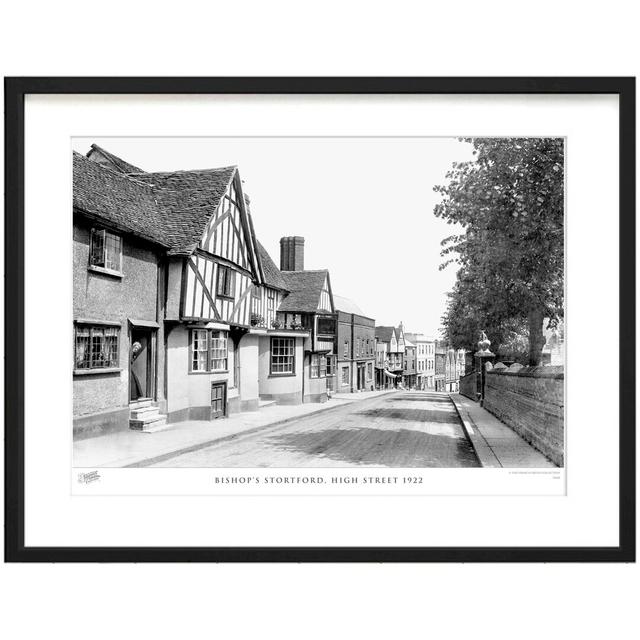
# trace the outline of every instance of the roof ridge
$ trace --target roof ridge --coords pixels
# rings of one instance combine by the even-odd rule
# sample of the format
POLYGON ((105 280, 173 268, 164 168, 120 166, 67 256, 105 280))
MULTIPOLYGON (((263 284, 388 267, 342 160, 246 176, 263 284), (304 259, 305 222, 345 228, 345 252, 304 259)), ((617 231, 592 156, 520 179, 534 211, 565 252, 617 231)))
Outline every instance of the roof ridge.
POLYGON ((214 167, 202 169, 183 169, 167 171, 147 171, 133 172, 134 175, 138 174, 149 175, 171 175, 189 173, 203 173, 215 171, 224 171, 232 169, 238 169, 238 164, 233 164, 220 167, 214 167))
MULTIPOLYGON (((85 155, 74 150, 73 154, 83 161, 92 164, 89 166, 94 166, 101 170, 107 171, 121 179, 125 179, 137 184, 142 185, 152 190, 154 186, 149 184, 149 183, 132 178, 130 174, 126 173, 93 161, 85 155)), ((98 150, 102 150, 99 146, 98 150)))
POLYGON ((101 153, 111 162, 118 167, 120 173, 130 173, 126 171, 125 172, 124 167, 130 167, 139 170, 139 172, 144 172, 143 170, 128 162, 104 148, 99 145, 95 143, 90 144, 90 148, 101 153), (118 165, 123 165, 122 167, 118 165))

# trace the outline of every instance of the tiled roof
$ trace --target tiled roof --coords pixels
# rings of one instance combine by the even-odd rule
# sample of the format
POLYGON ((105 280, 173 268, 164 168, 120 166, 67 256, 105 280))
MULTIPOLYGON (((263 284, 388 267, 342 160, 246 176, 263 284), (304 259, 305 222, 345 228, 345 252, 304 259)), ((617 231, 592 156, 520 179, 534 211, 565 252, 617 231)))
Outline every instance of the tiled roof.
POLYGON ((333 296, 335 309, 349 314, 354 314, 365 317, 365 315, 355 302, 350 299, 340 296, 334 294, 333 296))
POLYGON ((216 210, 236 170, 236 166, 222 167, 224 168, 187 171, 144 173, 130 175, 131 179, 139 180, 151 186, 157 195, 159 208, 162 213, 164 230, 171 249, 169 253, 173 255, 188 255, 196 248, 209 221, 216 210))
POLYGON ((283 290, 287 290, 287 286, 281 272, 277 267, 266 250, 261 243, 257 240, 258 251, 263 270, 266 285, 283 290))
POLYGON ((321 291, 328 273, 328 270, 305 270, 303 271, 282 271, 281 275, 284 281, 286 289, 290 291, 279 307, 278 311, 301 312, 313 312, 317 311, 319 303, 321 291))
POLYGON ((73 157, 73 206, 92 216, 105 220, 118 229, 129 232, 167 247, 169 246, 164 229, 164 218, 159 209, 153 189, 145 183, 135 180, 90 160, 84 156, 74 152, 73 157))
POLYGON ((394 331, 394 326, 375 326, 375 336, 379 341, 384 342, 390 342, 394 331))
MULTIPOLYGON (((204 170, 148 173, 123 173, 74 152, 73 156, 74 206, 88 214, 105 220, 121 229, 158 242, 169 249, 169 255, 189 255, 196 248, 209 221, 216 210, 236 170, 235 166, 204 170)), ((108 152, 98 147, 97 151, 103 155, 108 152)))
POLYGON ((142 173, 143 170, 125 161, 104 149, 96 144, 91 144, 91 150, 87 157, 89 157, 93 151, 104 157, 112 166, 112 168, 122 173, 142 173))

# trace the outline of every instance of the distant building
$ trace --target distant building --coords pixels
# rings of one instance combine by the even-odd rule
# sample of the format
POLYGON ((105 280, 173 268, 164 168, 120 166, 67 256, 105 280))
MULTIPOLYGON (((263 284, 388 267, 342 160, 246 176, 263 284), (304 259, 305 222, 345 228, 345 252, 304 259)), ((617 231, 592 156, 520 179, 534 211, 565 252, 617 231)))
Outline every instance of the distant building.
POLYGON ((404 353, 404 338, 400 341, 395 327, 391 326, 375 326, 376 348, 376 388, 383 389, 397 386, 402 380, 404 353))
POLYGON ((352 392, 370 390, 375 389, 375 366, 376 356, 375 323, 373 319, 366 316, 352 300, 334 295, 334 303, 337 313, 336 372, 333 389, 337 392, 352 392))
POLYGON ((403 372, 403 385, 407 388, 411 389, 416 387, 417 375, 417 346, 405 337, 405 352, 403 372))
POLYGON ((458 366, 456 351, 452 348, 447 348, 445 363, 445 390, 448 392, 458 392, 458 384, 459 378, 457 374, 458 366))
POLYGON ((447 352, 446 344, 440 341, 436 341, 434 349, 434 362, 435 372, 434 377, 435 391, 446 391, 445 375, 447 352))
POLYGON ((422 334, 410 333, 405 333, 406 338, 416 346, 416 388, 423 390, 433 390, 435 387, 434 383, 435 369, 435 340, 422 334))

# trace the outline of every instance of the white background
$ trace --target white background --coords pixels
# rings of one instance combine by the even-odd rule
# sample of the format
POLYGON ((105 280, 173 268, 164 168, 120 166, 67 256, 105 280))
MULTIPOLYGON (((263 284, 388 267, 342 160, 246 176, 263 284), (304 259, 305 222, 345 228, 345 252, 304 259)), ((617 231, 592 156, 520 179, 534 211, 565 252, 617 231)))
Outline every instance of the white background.
MULTIPOLYGON (((25 112, 25 294, 26 336, 38 336, 42 330, 42 308, 57 310, 47 318, 47 328, 56 339, 46 341, 46 357, 56 365, 46 384, 42 384, 42 340, 27 339, 25 349, 25 541, 28 546, 177 546, 616 546, 618 538, 617 398, 597 395, 590 404, 582 401, 592 382, 593 353, 583 348, 601 328, 596 304, 610 310, 608 384, 617 388, 617 286, 617 205, 618 112, 616 96, 223 96, 27 96, 25 112), (405 495, 328 498, 300 496, 303 486, 284 499, 285 485, 273 486, 274 497, 255 494, 238 501, 222 496, 182 498, 173 494, 194 495, 210 490, 198 469, 180 473, 170 469, 105 471, 99 484, 88 485, 83 493, 130 493, 126 498, 70 496, 70 451, 72 322, 71 221, 71 139, 99 129, 103 135, 266 135, 433 135, 457 130, 462 136, 547 135, 567 137, 567 163, 566 336, 567 496, 542 496, 562 492, 562 481, 543 476, 525 477, 534 494, 524 499, 512 495, 525 487, 522 476, 483 474, 476 487, 469 487, 472 471, 434 470, 422 474, 429 493, 438 493, 437 483, 447 484, 441 493, 458 492, 453 500, 437 496, 407 496, 406 489, 388 487, 405 495), (146 498, 150 482, 167 491, 154 499, 146 498), (52 245, 58 249, 46 270, 41 266, 52 245), (607 162, 593 163, 592 157, 604 158, 607 162)), ((365 221, 384 227, 390 218, 367 209, 345 217, 345 232, 354 238, 365 221)), ((410 210, 401 219, 407 226, 424 213, 410 210)), ((285 159, 274 153, 273 161, 286 167, 285 159)))
MULTIPOLYGON (((629 2, 573 3, 542 2, 518 5, 512 2, 402 3, 325 3, 304 9, 301 3, 222 4, 200 3, 111 3, 92 8, 86 3, 21 3, 3 11, 2 72, 11 75, 336 75, 637 75, 637 20, 629 2)), ((620 637, 631 635, 637 626, 638 567, 634 566, 581 565, 325 566, 74 566, 2 566, 3 623, 12 637, 108 638, 139 635, 159 637, 372 637, 411 637, 458 638, 467 634, 492 638, 620 637)))

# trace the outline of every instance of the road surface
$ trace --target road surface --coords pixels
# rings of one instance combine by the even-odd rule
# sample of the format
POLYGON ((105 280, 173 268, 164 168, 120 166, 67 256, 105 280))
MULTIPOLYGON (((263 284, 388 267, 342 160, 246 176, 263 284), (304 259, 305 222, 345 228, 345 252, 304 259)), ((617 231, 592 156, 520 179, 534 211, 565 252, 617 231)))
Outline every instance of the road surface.
POLYGON ((407 391, 394 393, 353 403, 299 419, 290 424, 261 430, 162 461, 153 466, 172 467, 476 467, 480 466, 471 444, 466 436, 454 407, 446 394, 407 391))

